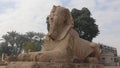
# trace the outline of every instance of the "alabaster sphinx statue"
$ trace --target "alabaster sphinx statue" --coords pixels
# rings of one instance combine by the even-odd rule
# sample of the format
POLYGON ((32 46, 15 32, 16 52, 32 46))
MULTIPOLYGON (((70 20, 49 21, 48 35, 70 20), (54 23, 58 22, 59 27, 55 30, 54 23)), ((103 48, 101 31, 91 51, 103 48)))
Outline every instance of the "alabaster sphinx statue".
POLYGON ((50 28, 45 40, 44 46, 42 50, 43 51, 37 52, 33 52, 26 54, 21 54, 18 56, 18 60, 25 61, 31 61, 48 62, 55 62, 72 63, 99 63, 100 59, 100 54, 99 49, 96 43, 90 42, 79 37, 79 35, 73 28, 74 24, 73 19, 69 10, 66 8, 59 6, 53 6, 52 10, 51 11, 49 16, 49 20, 50 28))

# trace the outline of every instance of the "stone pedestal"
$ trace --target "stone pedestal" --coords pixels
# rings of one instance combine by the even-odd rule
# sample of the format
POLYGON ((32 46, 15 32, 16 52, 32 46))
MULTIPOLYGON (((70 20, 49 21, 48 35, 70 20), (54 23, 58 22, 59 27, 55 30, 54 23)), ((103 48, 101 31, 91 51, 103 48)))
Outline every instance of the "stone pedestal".
POLYGON ((104 68, 104 66, 100 64, 84 63, 79 63, 81 64, 77 63, 53 63, 49 62, 51 63, 47 62, 12 62, 8 64, 6 68, 104 68))

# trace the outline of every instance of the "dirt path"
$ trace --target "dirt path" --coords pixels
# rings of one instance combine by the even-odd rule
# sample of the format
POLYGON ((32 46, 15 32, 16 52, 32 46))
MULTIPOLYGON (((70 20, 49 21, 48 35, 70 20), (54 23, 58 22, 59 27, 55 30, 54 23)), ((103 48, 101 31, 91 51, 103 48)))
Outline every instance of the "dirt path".
POLYGON ((0 66, 0 68, 5 68, 5 66, 0 66))
POLYGON ((104 68, 120 68, 120 66, 115 67, 117 66, 107 66, 104 68))
MULTIPOLYGON (((119 67, 111 66, 107 66, 103 68, 120 68, 120 65, 119 67)), ((0 66, 0 68, 5 68, 5 66, 0 66)))

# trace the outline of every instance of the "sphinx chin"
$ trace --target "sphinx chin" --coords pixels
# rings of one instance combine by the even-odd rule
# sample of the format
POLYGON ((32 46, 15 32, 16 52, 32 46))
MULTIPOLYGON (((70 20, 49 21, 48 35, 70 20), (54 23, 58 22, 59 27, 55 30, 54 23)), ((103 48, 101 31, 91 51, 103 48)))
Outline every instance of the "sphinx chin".
POLYGON ((57 33, 51 33, 47 35, 47 36, 53 40, 55 40, 57 37, 58 36, 57 33))

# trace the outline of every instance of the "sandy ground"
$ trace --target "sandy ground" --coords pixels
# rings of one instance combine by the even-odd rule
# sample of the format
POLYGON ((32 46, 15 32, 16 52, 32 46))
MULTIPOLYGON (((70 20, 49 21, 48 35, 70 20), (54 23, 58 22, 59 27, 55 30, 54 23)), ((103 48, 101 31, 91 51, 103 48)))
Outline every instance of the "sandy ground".
MULTIPOLYGON (((116 66, 108 66, 103 68, 120 68, 120 66, 114 67, 116 66)), ((0 68, 5 68, 5 66, 0 66, 0 68)))
POLYGON ((120 66, 114 67, 116 66, 107 66, 104 68, 120 68, 120 66))
POLYGON ((5 66, 0 66, 0 68, 5 68, 5 66))

